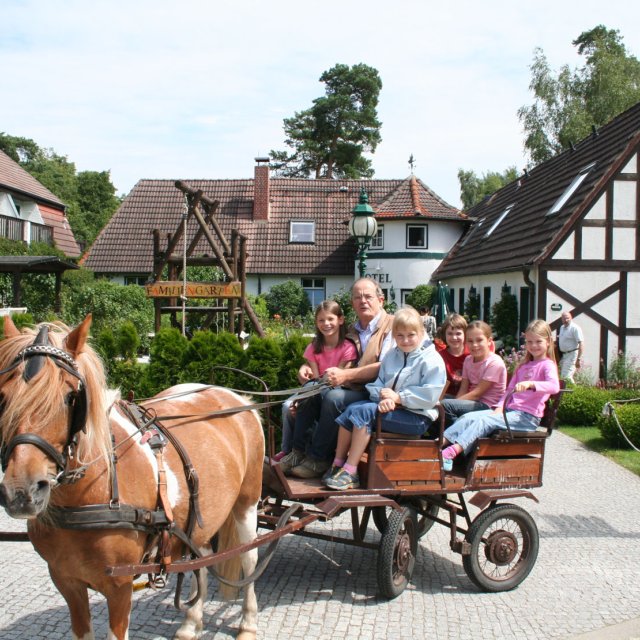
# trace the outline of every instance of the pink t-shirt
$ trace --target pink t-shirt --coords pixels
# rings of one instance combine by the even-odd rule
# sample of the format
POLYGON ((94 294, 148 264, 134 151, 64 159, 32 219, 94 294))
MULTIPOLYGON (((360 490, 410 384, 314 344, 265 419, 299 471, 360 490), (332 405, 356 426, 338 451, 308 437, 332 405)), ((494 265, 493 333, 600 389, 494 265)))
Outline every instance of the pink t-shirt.
POLYGON ((559 389, 558 371, 555 363, 547 357, 542 360, 525 362, 517 369, 511 380, 504 396, 498 405, 501 408, 507 395, 512 391, 518 382, 529 381, 535 381, 535 390, 528 390, 516 393, 511 398, 507 408, 526 412, 539 417, 543 417, 546 400, 552 395, 558 393, 559 389))
POLYGON ((472 391, 483 379, 493 383, 485 393, 476 400, 484 403, 491 408, 495 407, 502 397, 504 393, 506 385, 507 375, 506 367, 502 358, 494 353, 490 353, 486 359, 480 362, 474 362, 473 356, 469 355, 464 362, 462 372, 462 377, 468 379, 469 383, 468 391, 472 391))
POLYGON ((356 361, 358 357, 357 351, 355 345, 349 340, 345 339, 342 344, 334 348, 330 348, 324 347, 321 353, 315 353, 314 348, 312 343, 308 345, 303 354, 304 358, 309 362, 316 362, 320 375, 323 375, 328 368, 338 366, 341 361, 356 361))

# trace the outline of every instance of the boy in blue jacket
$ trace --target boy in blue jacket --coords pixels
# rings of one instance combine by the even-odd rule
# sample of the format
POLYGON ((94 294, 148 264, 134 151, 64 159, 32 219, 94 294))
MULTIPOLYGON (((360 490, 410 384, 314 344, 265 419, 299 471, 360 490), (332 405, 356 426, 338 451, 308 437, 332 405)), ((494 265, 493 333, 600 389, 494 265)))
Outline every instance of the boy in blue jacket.
POLYGON ((416 435, 422 435, 437 417, 436 405, 446 384, 446 371, 444 363, 433 344, 425 335, 422 319, 414 309, 405 308, 395 313, 392 330, 396 345, 383 359, 377 379, 365 386, 371 399, 351 404, 336 420, 340 426, 335 457, 332 465, 322 479, 323 484, 332 489, 341 490, 359 488, 357 465, 370 440, 378 412, 382 415, 382 431, 416 435))

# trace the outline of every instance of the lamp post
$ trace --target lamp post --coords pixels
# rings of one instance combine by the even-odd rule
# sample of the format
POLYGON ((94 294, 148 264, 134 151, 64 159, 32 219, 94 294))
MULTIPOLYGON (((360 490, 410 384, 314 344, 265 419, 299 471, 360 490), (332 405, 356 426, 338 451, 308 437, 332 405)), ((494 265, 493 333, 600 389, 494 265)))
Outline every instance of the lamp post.
POLYGON ((377 223, 374 217, 375 213, 373 209, 369 204, 367 194, 363 187, 361 190, 358 204, 352 209, 352 216, 348 223, 349 233, 355 239, 358 250, 358 266, 359 274, 361 278, 365 276, 367 250, 369 247, 371 240, 377 233, 377 223))

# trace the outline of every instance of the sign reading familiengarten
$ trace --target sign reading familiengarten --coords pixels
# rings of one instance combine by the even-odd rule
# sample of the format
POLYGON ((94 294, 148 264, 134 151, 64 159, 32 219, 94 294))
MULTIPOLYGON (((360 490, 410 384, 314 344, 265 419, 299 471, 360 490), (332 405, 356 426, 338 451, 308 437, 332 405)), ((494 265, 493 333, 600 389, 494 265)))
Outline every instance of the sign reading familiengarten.
MULTIPOLYGON (((241 298, 241 283, 235 281, 225 283, 199 282, 187 282, 185 296, 188 298, 241 298)), ((159 281, 151 284, 145 285, 146 295, 149 297, 179 297, 183 295, 183 283, 172 281, 159 281)))

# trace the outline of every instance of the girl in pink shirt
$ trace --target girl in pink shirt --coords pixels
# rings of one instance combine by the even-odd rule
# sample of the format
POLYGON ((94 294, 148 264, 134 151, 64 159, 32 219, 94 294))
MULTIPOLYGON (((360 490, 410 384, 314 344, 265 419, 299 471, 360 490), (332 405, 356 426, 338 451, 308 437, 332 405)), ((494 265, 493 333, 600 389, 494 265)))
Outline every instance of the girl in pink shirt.
MULTIPOLYGON (((325 300, 316 307, 315 314, 316 335, 313 340, 306 348, 303 355, 312 371, 312 381, 319 379, 328 368, 335 367, 346 368, 351 366, 358 358, 356 347, 350 340, 345 338, 346 330, 343 311, 338 303, 332 300, 325 300)), ((293 424, 295 409, 290 400, 283 402, 282 421, 282 450, 274 456, 274 460, 279 461, 292 450, 293 424)))
POLYGON ((513 430, 535 431, 544 413, 545 404, 549 397, 559 392, 559 382, 551 330, 546 322, 538 319, 531 322, 525 331, 525 341, 526 353, 523 361, 517 368, 504 394, 493 411, 489 410, 466 413, 444 432, 446 447, 443 451, 445 470, 450 470, 453 459, 461 453, 469 454, 478 438, 485 437, 499 429, 506 429, 503 413, 506 398, 514 391, 505 409, 508 414, 509 427, 513 430))
POLYGON ((455 420, 466 413, 494 408, 502 397, 506 386, 507 372, 504 362, 500 356, 496 355, 492 335, 491 327, 483 321, 474 321, 468 325, 465 333, 467 346, 470 353, 465 359, 462 370, 462 378, 458 392, 455 398, 445 398, 442 402, 445 411, 447 426, 451 425, 455 420))

